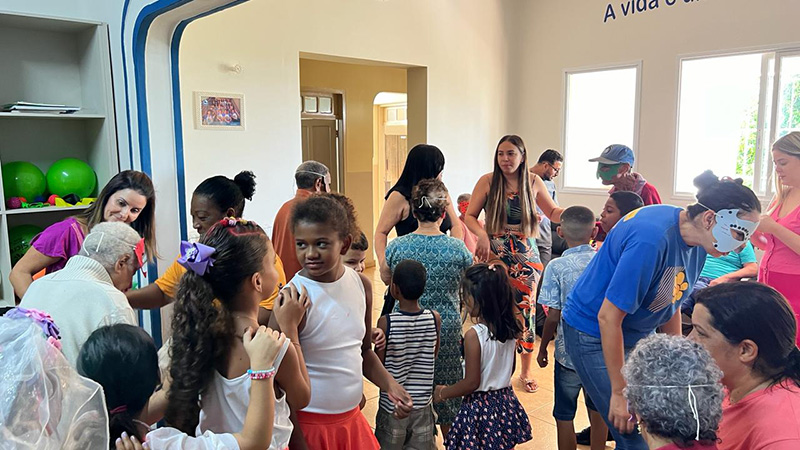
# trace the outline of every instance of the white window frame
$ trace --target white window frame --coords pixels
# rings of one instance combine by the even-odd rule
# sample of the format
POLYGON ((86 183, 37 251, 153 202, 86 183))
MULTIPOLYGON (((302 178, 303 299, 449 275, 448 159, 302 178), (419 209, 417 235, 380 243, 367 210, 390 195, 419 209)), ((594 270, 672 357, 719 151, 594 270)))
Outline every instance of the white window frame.
POLYGON ((756 148, 753 171, 754 176, 753 181, 754 191, 759 199, 765 204, 771 200, 774 195, 774 187, 770 179, 774 170, 768 166, 767 174, 766 191, 760 193, 761 175, 762 169, 765 165, 772 166, 772 159, 771 152, 766 152, 766 161, 763 161, 762 149, 765 137, 763 132, 766 109, 766 99, 768 90, 772 89, 770 102, 769 121, 770 119, 768 143, 774 142, 777 131, 777 117, 779 104, 781 57, 800 55, 800 43, 777 46, 754 47, 735 50, 699 53, 679 55, 677 59, 678 67, 676 106, 675 138, 673 154, 672 195, 673 200, 691 201, 695 200, 695 195, 677 191, 678 158, 680 129, 680 115, 683 74, 683 62, 721 57, 754 54, 774 54, 773 66, 775 70, 771 87, 767 81, 771 67, 766 56, 762 58, 761 77, 762 82, 760 87, 759 96, 756 148))
MULTIPOLYGON (((568 171, 570 166, 568 150, 566 146, 567 140, 568 120, 569 76, 575 74, 635 68, 636 72, 635 103, 634 107, 633 142, 632 148, 635 158, 634 171, 639 161, 638 149, 639 143, 640 116, 643 60, 638 60, 630 62, 563 69, 562 77, 562 109, 561 146, 564 158, 564 171, 568 171)), ((589 188, 583 187, 573 187, 565 186, 565 172, 557 178, 558 193, 586 195, 607 196, 610 187, 589 188)), ((598 157, 603 149, 598 147, 597 153, 598 157)))

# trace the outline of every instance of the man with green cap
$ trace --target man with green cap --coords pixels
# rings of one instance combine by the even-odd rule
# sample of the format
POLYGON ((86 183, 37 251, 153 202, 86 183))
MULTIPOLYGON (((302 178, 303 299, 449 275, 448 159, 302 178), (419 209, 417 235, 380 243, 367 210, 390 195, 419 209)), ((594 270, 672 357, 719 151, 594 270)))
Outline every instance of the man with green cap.
POLYGON ((634 164, 634 153, 629 147, 619 144, 613 144, 606 148, 599 157, 588 160, 598 163, 597 177, 601 179, 604 185, 614 185, 608 194, 618 191, 631 191, 636 193, 642 198, 644 205, 661 204, 661 200, 657 189, 651 184, 647 182, 641 174, 631 171, 634 164))

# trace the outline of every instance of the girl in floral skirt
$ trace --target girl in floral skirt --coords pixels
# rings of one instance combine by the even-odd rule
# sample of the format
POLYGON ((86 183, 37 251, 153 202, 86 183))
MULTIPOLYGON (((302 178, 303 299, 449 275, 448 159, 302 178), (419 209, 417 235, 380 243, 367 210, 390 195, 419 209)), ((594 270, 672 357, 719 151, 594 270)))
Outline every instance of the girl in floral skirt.
POLYGON ((441 402, 449 398, 465 396, 461 407, 445 440, 446 450, 477 449, 509 450, 518 444, 532 440, 531 428, 527 415, 511 387, 511 379, 515 364, 515 341, 523 331, 515 317, 514 294, 507 274, 500 264, 477 264, 466 270, 460 285, 460 295, 465 308, 475 324, 466 333, 464 339, 466 368, 464 379, 453 385, 437 385, 434 392, 434 402, 441 402))

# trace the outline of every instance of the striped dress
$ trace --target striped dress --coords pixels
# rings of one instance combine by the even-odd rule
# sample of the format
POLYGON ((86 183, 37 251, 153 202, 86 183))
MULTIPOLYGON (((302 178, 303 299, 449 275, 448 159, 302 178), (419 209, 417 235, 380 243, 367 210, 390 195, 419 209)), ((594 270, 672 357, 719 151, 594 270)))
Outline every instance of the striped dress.
MULTIPOLYGON (((384 361, 384 366, 392 377, 407 390, 412 399, 415 409, 421 409, 429 404, 432 396, 434 373, 435 351, 437 336, 436 322, 432 310, 424 309, 418 312, 412 313, 401 311, 394 312, 386 316, 386 349, 384 361)), ((394 412, 394 405, 389 399, 387 394, 383 390, 380 394, 380 408, 389 413, 394 412)))

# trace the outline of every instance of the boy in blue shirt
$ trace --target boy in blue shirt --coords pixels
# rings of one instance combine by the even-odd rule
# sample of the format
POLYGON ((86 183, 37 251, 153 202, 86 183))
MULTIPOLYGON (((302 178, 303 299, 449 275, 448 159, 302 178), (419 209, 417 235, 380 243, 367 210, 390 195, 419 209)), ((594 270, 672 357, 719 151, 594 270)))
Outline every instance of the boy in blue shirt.
MULTIPOLYGON (((552 260, 545 270, 538 302, 549 308, 537 359, 540 367, 547 367, 549 360, 547 348, 556 333, 561 317, 561 311, 571 290, 596 253, 589 243, 594 237, 597 231, 593 211, 580 205, 565 209, 561 217, 561 224, 557 230, 558 235, 566 240, 569 249, 564 252, 560 258, 552 260)), ((562 333, 557 334, 555 346, 555 380, 554 384, 555 398, 553 414, 557 424, 558 450, 575 450, 577 445, 573 422, 582 385, 580 378, 566 353, 562 333)), ((592 450, 604 449, 608 430, 602 417, 595 409, 587 395, 585 395, 586 406, 590 414, 592 450)))
POLYGON ((702 271, 689 296, 681 305, 683 335, 687 336, 693 329, 691 319, 695 302, 695 296, 696 292, 710 286, 733 281, 739 281, 745 278, 755 278, 758 274, 758 264, 752 243, 748 240, 746 244, 740 251, 735 251, 719 257, 708 255, 702 271))

